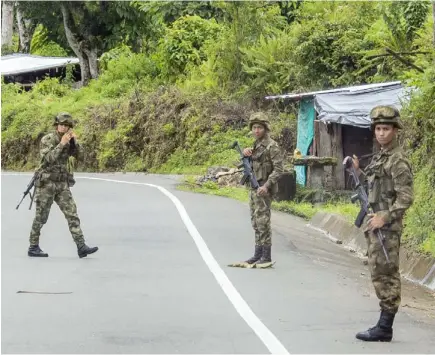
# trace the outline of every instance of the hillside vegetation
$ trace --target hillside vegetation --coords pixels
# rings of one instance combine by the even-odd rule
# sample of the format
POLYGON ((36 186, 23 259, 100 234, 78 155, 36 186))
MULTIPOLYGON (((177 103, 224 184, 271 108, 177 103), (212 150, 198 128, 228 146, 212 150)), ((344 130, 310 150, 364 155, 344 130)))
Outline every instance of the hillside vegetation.
MULTIPOLYGON (((273 136, 290 154, 296 145, 296 107, 279 105, 263 99, 267 95, 325 89, 348 85, 399 80, 418 89, 402 112, 406 129, 401 136, 401 142, 413 161, 416 201, 405 217, 405 240, 421 251, 435 254, 435 158, 431 152, 435 146, 435 69, 433 9, 431 2, 312 2, 304 1, 282 2, 108 2, 104 5, 107 16, 98 20, 103 31, 94 34, 92 45, 99 58, 99 72, 77 89, 72 89, 70 69, 64 79, 46 79, 37 83, 31 91, 25 92, 18 85, 2 83, 2 169, 33 170, 38 164, 38 146, 41 138, 51 127, 55 114, 63 110, 72 113, 77 121, 76 131, 85 150, 84 160, 76 167, 80 171, 125 171, 194 174, 203 174, 210 165, 232 166, 238 155, 228 147, 236 138, 243 147, 253 142, 247 128, 247 119, 253 110, 267 111, 272 116, 273 136)), ((32 53, 43 55, 75 55, 65 35, 62 19, 56 16, 56 6, 67 6, 61 2, 37 7, 23 1, 22 12, 38 23, 30 47, 32 53)), ((84 33, 93 33, 92 20, 97 4, 78 1, 71 4, 77 27, 84 33)))

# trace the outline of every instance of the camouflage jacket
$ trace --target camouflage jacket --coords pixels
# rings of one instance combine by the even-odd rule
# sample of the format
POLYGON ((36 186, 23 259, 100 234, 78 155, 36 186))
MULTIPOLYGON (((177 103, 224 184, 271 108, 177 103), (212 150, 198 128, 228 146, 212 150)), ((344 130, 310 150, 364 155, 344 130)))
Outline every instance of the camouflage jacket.
POLYGON ((253 171, 257 180, 260 184, 265 186, 269 189, 276 189, 278 179, 283 171, 283 154, 278 144, 268 136, 265 136, 264 138, 255 142, 252 154, 253 171))
POLYGON ((386 223, 383 229, 399 231, 402 229, 402 221, 405 211, 413 204, 413 179, 411 166, 404 152, 399 146, 397 141, 393 141, 389 147, 383 149, 375 155, 370 163, 365 169, 364 173, 368 192, 368 199, 370 204, 375 212, 383 217, 386 223))
POLYGON ((47 174, 68 174, 72 174, 69 168, 68 162, 70 156, 78 158, 81 149, 78 143, 73 144, 69 143, 63 146, 60 144, 61 140, 61 136, 55 131, 44 136, 41 141, 40 153, 41 163, 41 172, 47 174))

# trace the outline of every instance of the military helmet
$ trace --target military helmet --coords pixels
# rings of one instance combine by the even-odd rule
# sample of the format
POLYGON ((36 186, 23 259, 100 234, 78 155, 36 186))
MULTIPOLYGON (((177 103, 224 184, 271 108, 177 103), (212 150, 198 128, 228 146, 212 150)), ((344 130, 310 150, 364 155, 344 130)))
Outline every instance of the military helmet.
POLYGON ((398 109, 392 106, 377 106, 372 109, 370 113, 371 124, 372 130, 378 124, 391 124, 400 129, 404 127, 400 121, 400 114, 398 109))
POLYGON ((252 129, 252 126, 255 124, 259 124, 263 125, 266 129, 266 130, 270 131, 270 123, 268 118, 266 114, 261 112, 251 114, 249 120, 249 129, 252 129))
POLYGON ((61 124, 69 126, 72 128, 74 126, 74 122, 72 116, 67 112, 62 112, 55 116, 55 118, 54 125, 56 126, 59 124, 61 124))

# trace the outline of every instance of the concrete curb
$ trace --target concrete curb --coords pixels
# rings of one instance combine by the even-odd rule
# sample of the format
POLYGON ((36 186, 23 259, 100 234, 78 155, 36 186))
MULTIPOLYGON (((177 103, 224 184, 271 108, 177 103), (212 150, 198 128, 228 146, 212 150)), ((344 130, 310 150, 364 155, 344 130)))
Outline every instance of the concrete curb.
MULTIPOLYGON (((335 243, 341 244, 352 252, 354 252, 361 258, 365 258, 367 248, 364 235, 361 230, 347 221, 343 216, 336 214, 321 212, 317 212, 309 222, 309 226, 323 232, 335 243)), ((435 259, 430 257, 422 256, 402 246, 400 253, 400 270, 403 277, 413 282, 426 287, 435 292, 435 259)))

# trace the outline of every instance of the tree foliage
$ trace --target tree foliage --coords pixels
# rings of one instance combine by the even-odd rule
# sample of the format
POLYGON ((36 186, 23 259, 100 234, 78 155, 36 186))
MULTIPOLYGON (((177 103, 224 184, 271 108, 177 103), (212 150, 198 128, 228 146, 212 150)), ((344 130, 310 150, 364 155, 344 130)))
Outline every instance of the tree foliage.
POLYGON ((218 38, 221 27, 213 20, 205 20, 198 16, 193 16, 187 15, 179 18, 172 23, 167 29, 160 41, 156 57, 161 64, 162 75, 167 78, 170 79, 184 74, 187 66, 196 66, 201 64, 207 57, 204 48, 205 44, 218 38))

